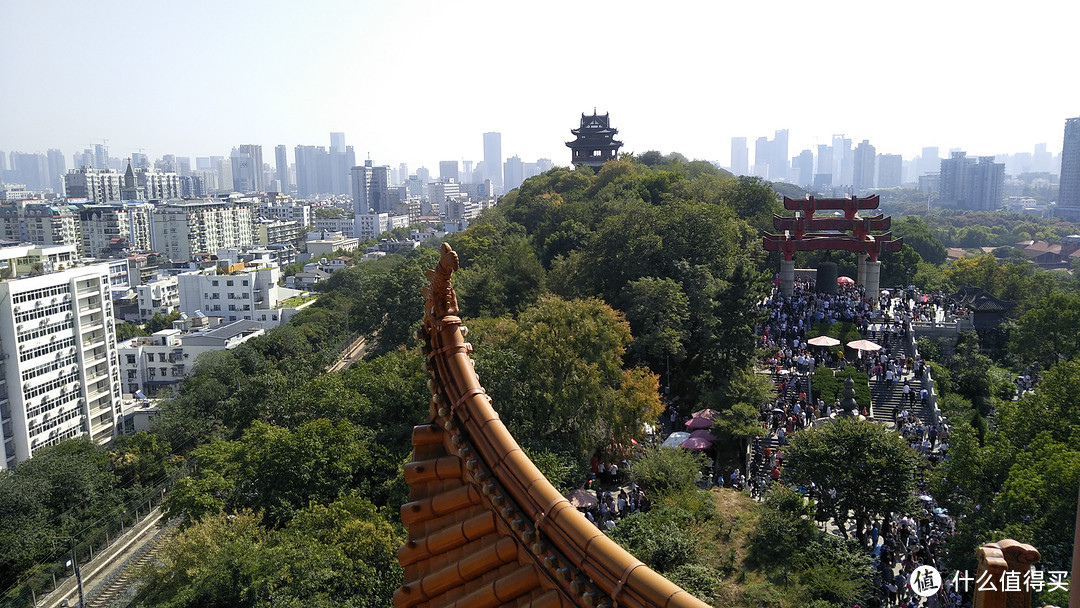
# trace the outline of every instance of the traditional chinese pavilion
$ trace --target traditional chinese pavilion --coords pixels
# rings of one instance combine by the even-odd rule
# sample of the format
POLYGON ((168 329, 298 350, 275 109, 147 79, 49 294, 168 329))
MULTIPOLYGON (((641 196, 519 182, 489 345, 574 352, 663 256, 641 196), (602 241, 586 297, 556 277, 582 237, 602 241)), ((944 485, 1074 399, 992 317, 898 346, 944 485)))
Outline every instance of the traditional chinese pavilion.
POLYGON ((616 159, 619 148, 624 144, 613 137, 619 132, 610 126, 609 114, 597 115, 594 108, 594 115, 588 116, 582 113, 580 128, 570 130, 576 139, 565 144, 572 150, 572 161, 575 166, 588 166, 598 170, 604 162, 616 159))
POLYGON ((794 217, 774 215, 774 229, 783 232, 763 234, 763 245, 766 250, 783 252, 784 258, 781 263, 781 292, 790 296, 794 286, 795 268, 794 255, 796 251, 836 250, 860 253, 857 283, 865 288, 867 297, 876 299, 879 291, 881 253, 899 251, 903 239, 893 239, 890 232, 891 218, 880 214, 872 216, 860 216, 859 212, 879 208, 879 195, 869 197, 827 198, 808 197, 803 199, 784 198, 784 208, 795 213, 794 217), (820 211, 833 212, 826 216, 815 216, 820 211))

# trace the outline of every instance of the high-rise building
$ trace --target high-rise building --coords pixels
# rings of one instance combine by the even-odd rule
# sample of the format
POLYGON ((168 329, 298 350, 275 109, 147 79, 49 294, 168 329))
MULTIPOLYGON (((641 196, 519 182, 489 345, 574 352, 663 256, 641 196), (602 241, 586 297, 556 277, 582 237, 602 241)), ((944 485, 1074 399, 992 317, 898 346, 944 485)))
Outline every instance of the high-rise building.
POLYGON ((389 193, 390 185, 390 166, 373 166, 372 161, 367 160, 363 166, 352 167, 352 189, 354 205, 354 215, 361 215, 371 213, 389 213, 393 211, 389 193))
POLYGON ((350 170, 356 164, 354 148, 345 144, 345 134, 341 132, 331 132, 331 145, 329 149, 330 175, 330 192, 334 194, 350 194, 350 170))
POLYGON ((47 156, 43 154, 14 152, 11 154, 13 169, 13 183, 23 183, 28 190, 44 190, 51 187, 51 180, 49 176, 49 164, 47 156))
POLYGON ((817 164, 815 174, 814 184, 819 185, 831 184, 831 180, 833 168, 833 156, 831 146, 824 144, 819 144, 817 147, 817 164))
POLYGON ((460 182, 458 167, 458 161, 439 161, 439 177, 440 181, 448 181, 452 180, 456 182, 460 182))
POLYGON ((106 250, 111 250, 115 239, 123 239, 132 248, 139 251, 149 251, 151 247, 151 231, 150 224, 153 205, 143 202, 122 202, 116 203, 87 205, 78 212, 81 225, 82 249, 86 256, 102 256, 106 250))
POLYGON ((993 156, 970 158, 963 151, 953 151, 949 159, 941 159, 940 168, 939 187, 940 199, 943 203, 969 210, 997 210, 1002 205, 1004 184, 1004 163, 996 163, 993 156))
POLYGON ((64 176, 65 194, 66 198, 83 198, 95 202, 105 202, 122 200, 123 174, 117 171, 96 169, 87 166, 83 166, 77 169, 72 169, 64 176))
POLYGON ((940 152, 938 147, 923 147, 917 167, 918 176, 926 175, 932 173, 937 173, 940 169, 940 164, 941 160, 939 157, 940 152))
POLYGON ((147 169, 152 167, 147 154, 139 152, 133 152, 130 156, 129 164, 136 169, 147 169))
POLYGON ((746 137, 731 137, 731 161, 730 165, 731 171, 734 175, 748 175, 749 171, 749 154, 746 137))
POLYGON ((264 192, 265 186, 263 170, 262 149, 261 145, 246 144, 234 149, 230 157, 231 161, 233 190, 241 193, 264 192))
POLYGON ((196 254, 214 254, 223 249, 240 248, 254 244, 253 230, 254 212, 254 202, 230 201, 216 201, 176 201, 156 206, 151 217, 152 248, 173 260, 190 260, 196 254))
POLYGON ((771 159, 771 143, 766 136, 758 137, 755 143, 755 160, 752 173, 756 176, 766 179, 771 179, 769 163, 771 159))
POLYGON ((900 186, 903 182, 903 159, 901 155, 897 154, 879 154, 877 160, 878 167, 876 184, 878 188, 895 188, 900 186))
POLYGON ((507 191, 517 188, 524 182, 524 167, 522 161, 516 154, 505 161, 504 166, 504 171, 505 187, 507 191))
POLYGON ((798 156, 793 158, 793 167, 796 171, 797 184, 804 187, 812 186, 813 180, 814 157, 812 150, 806 149, 801 152, 798 156))
POLYGON ((853 179, 851 183, 853 189, 857 192, 869 189, 874 187, 876 152, 875 148, 870 144, 868 140, 864 140, 854 149, 853 162, 853 179))
POLYGON ((288 194, 291 190, 289 175, 289 165, 287 157, 287 149, 285 145, 278 145, 275 147, 276 179, 278 180, 281 193, 288 194))
POLYGON ((100 445, 114 438, 122 404, 108 264, 78 266, 75 246, 38 248, 25 245, 0 249, 0 253, 11 275, 0 283, 0 347, 6 355, 0 365, 0 375, 7 388, 0 393, 0 467, 9 469, 31 457, 35 451, 73 437, 87 436, 100 445))
POLYGON ((491 180, 493 184, 501 191, 503 184, 503 160, 501 146, 501 133, 495 132, 488 132, 483 134, 484 157, 484 161, 487 171, 485 178, 491 180))
POLYGON ((74 205, 19 201, 13 205, 0 206, 0 238, 10 241, 29 243, 40 247, 57 246, 62 245, 75 247, 78 254, 83 255, 81 229, 77 210, 74 205))
POLYGON ((770 169, 770 179, 775 180, 781 180, 785 181, 789 179, 788 133, 787 128, 775 131, 774 139, 770 143, 770 151, 771 157, 769 161, 770 169))
POLYGON ((49 186, 57 193, 63 194, 63 178, 67 171, 65 158, 62 152, 57 149, 51 149, 47 151, 48 174, 49 186))
POLYGON ((1051 168, 1052 156, 1047 150, 1047 143, 1040 143, 1036 144, 1033 156, 1033 170, 1036 172, 1050 172, 1051 168))
POLYGON ((1061 167, 1059 187, 1058 205, 1062 207, 1080 207, 1080 117, 1066 119, 1061 160, 1061 167))
POLYGON ((107 147, 103 144, 94 144, 93 149, 93 167, 99 169, 109 169, 109 159, 107 147))
POLYGON ((323 194, 330 194, 333 190, 331 164, 331 156, 325 147, 297 145, 295 149, 296 175, 297 195, 302 198, 323 194))
POLYGON ((833 177, 832 183, 838 186, 844 186, 851 185, 853 180, 854 164, 853 154, 851 146, 853 140, 846 138, 843 134, 835 135, 834 133, 832 140, 833 162, 833 169, 832 173, 833 177))

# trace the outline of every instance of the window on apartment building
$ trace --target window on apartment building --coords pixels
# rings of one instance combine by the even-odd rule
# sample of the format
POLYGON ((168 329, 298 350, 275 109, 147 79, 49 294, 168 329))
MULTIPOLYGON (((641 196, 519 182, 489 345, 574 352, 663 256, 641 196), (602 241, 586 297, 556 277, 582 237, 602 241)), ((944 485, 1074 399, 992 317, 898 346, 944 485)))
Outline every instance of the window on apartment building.
POLYGON ((215 304, 214 306, 213 304, 213 311, 220 311, 221 309, 219 304, 215 304))
POLYGON ((136 363, 136 356, 132 354, 128 354, 127 356, 126 354, 126 360, 128 364, 133 365, 136 363))
POLYGON ((161 362, 165 362, 166 359, 165 354, 166 353, 158 353, 158 361, 161 362))
POLYGON ((247 280, 242 280, 242 286, 246 286, 245 287, 249 285, 249 281, 247 280))
POLYGON ((234 281, 232 280, 227 280, 226 285, 227 286, 232 287, 230 286, 234 286, 234 281))
POLYGON ((160 374, 162 377, 166 377, 167 375, 167 368, 163 367, 161 367, 160 369, 159 367, 160 373, 160 374))
POLYGON ((153 363, 154 361, 154 355, 151 353, 147 355, 147 362, 149 363, 153 363))

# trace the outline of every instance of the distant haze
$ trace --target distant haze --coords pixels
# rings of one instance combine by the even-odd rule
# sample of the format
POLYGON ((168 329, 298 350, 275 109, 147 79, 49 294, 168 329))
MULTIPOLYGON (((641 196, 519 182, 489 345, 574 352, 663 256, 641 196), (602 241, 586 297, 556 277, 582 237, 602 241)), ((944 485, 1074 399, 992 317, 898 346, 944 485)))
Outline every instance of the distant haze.
POLYGON ((1040 141, 1060 152, 1065 118, 1080 115, 1080 79, 1075 78, 1075 30, 1080 4, 1061 2, 773 2, 481 2, 233 0, 209 2, 0 0, 0 150, 33 152, 59 147, 67 156, 106 139, 112 157, 142 150, 152 159, 168 153, 186 157, 224 155, 240 144, 262 144, 264 161, 274 163, 273 146, 318 145, 329 146, 329 132, 342 131, 359 159, 437 170, 439 160, 482 160, 482 132, 501 131, 503 155, 570 164, 566 142, 583 112, 608 112, 628 152, 655 149, 728 164, 731 136, 771 137, 776 129, 789 129, 791 155, 843 133, 856 142, 868 138, 878 152, 916 156, 923 146, 964 149, 973 155, 1030 152, 1040 141))

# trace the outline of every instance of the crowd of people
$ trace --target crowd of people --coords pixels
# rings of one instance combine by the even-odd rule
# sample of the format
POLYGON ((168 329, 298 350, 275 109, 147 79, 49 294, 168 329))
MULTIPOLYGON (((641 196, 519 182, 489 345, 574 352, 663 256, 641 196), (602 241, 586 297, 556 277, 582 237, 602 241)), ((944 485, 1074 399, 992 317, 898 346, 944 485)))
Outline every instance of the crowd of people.
MULTIPOLYGON (((841 286, 835 296, 815 293, 814 281, 798 281, 790 297, 785 297, 777 290, 762 304, 768 317, 759 331, 760 346, 775 353, 763 362, 777 384, 777 399, 762 409, 763 433, 751 442, 748 472, 743 482, 753 498, 762 498, 769 484, 781 483, 785 445, 792 434, 813 425, 818 417, 832 418, 841 412, 840 400, 828 403, 808 395, 808 377, 818 365, 840 366, 852 364, 903 397, 892 421, 896 430, 923 459, 917 486, 919 509, 911 514, 896 515, 874 524, 869 534, 867 547, 876 570, 870 607, 935 606, 941 608, 961 607, 961 596, 949 586, 936 596, 924 600, 911 592, 907 579, 917 565, 932 565, 943 571, 944 539, 954 531, 954 522, 945 510, 937 506, 925 487, 925 472, 948 456, 948 426, 920 417, 930 396, 920 381, 926 368, 924 360, 904 354, 909 322, 938 319, 942 314, 933 298, 882 298, 881 308, 875 308, 859 286, 841 286), (822 322, 852 322, 864 338, 875 341, 883 348, 851 361, 830 357, 827 350, 811 348, 806 342, 807 330, 822 322)), ((811 487, 797 489, 811 499, 827 489, 811 487)), ((823 515, 817 522, 827 529, 849 522, 828 522, 823 515)))

